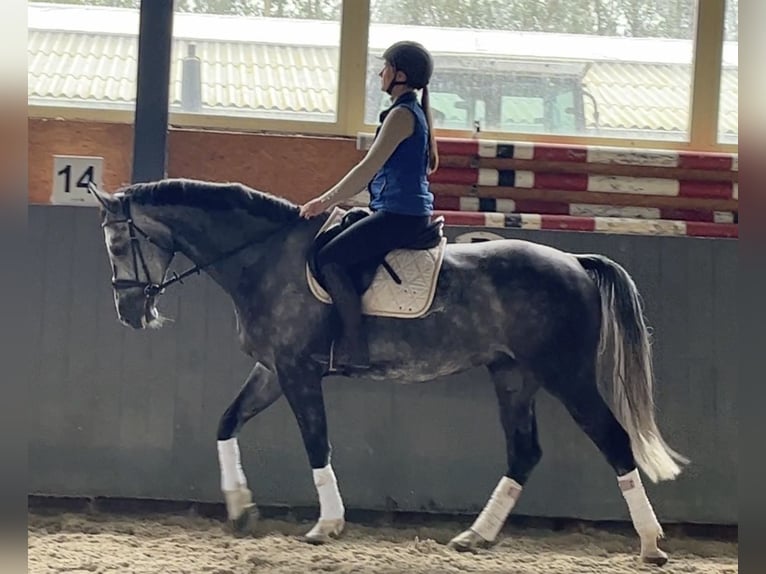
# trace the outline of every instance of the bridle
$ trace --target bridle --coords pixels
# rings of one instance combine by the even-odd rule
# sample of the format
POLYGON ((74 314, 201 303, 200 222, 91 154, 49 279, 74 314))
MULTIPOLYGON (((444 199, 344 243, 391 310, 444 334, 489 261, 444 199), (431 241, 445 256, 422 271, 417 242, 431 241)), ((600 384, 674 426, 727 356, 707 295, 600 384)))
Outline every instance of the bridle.
MULTIPOLYGON (((128 226, 133 267, 133 279, 117 279, 117 267, 113 263, 112 287, 116 290, 121 290, 138 287, 143 288, 144 293, 147 298, 155 296, 163 292, 166 287, 180 281, 191 273, 198 272, 199 268, 190 270, 181 275, 174 274, 172 278, 164 281, 156 282, 152 281, 149 269, 141 245, 142 239, 171 255, 171 260, 177 251, 175 247, 169 248, 161 244, 144 231, 132 218, 129 199, 125 197, 119 197, 122 218, 107 220, 102 223, 102 228, 120 224, 127 224, 128 226), (142 282, 140 272, 142 270, 146 280, 142 282)), ((107 210, 111 212, 111 207, 107 205, 107 210)))
MULTIPOLYGON (((176 283, 183 283, 183 279, 193 274, 198 274, 204 269, 222 261, 232 256, 257 242, 264 241, 264 236, 256 237, 231 250, 227 251, 210 261, 203 264, 197 264, 180 274, 173 272, 171 278, 158 282, 152 281, 147 263, 142 250, 141 241, 143 240, 170 254, 168 265, 178 251, 174 245, 170 247, 163 245, 154 239, 135 222, 131 214, 129 197, 123 196, 115 196, 115 199, 119 199, 122 218, 104 221, 100 227, 104 228, 118 224, 128 224, 133 270, 133 279, 117 279, 117 268, 113 263, 113 273, 111 284, 116 291, 132 288, 142 288, 147 299, 163 293, 166 288, 176 283), (140 271, 142 271, 146 280, 141 280, 140 271)), ((114 207, 102 203, 107 211, 115 213, 114 207)))

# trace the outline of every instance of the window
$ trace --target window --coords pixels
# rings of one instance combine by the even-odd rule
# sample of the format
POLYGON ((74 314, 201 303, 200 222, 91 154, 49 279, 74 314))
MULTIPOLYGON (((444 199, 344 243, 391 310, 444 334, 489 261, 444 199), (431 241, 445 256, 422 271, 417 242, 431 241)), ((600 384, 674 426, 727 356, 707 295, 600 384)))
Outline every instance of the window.
MULTIPOLYGON (((171 67, 170 112, 237 117, 254 117, 324 122, 336 122, 341 0, 315 0, 302 2, 286 0, 176 0, 171 67)), ((140 0, 54 0, 54 3, 29 3, 29 73, 29 104, 133 111, 135 104, 140 0)))
MULTIPOLYGON (((738 0, 727 0, 724 22, 717 13, 712 25, 726 27, 720 91, 696 107, 696 122, 712 121, 703 111, 719 100, 717 124, 690 129, 698 0, 364 0, 175 0, 169 105, 172 125, 351 136, 374 129, 380 112, 390 104, 389 96, 380 90, 380 54, 393 42, 406 38, 419 40, 434 53, 437 68, 431 86, 435 122, 445 135, 466 136, 478 128, 490 138, 509 139, 526 134, 587 141, 644 140, 658 147, 685 148, 694 133, 694 149, 730 148, 738 143, 738 0), (366 70, 363 28, 341 29, 341 22, 362 23, 370 13, 366 70)), ((135 104, 140 0, 53 0, 28 3, 28 99, 30 116, 132 121, 135 104)), ((702 66, 717 73, 708 51, 703 50, 702 66)), ((698 3, 707 11, 711 3, 698 3)))
MULTIPOLYGON (((477 102, 482 100, 485 112, 479 126, 485 131, 661 139, 683 141, 689 137, 691 72, 697 0, 646 0, 604 1, 595 4, 589 0, 571 0, 560 2, 532 0, 494 1, 426 0, 415 2, 396 0, 371 0, 367 90, 379 87, 380 56, 388 45, 403 38, 421 41, 434 55, 436 69, 430 88, 441 96, 433 101, 437 127, 468 130, 475 126, 477 102)), ((373 124, 382 107, 389 101, 369 94, 365 114, 366 123, 373 124)))
POLYGON ((140 0, 115 0, 110 3, 99 0, 72 0, 49 4, 28 3, 28 104, 73 108, 132 111, 135 106, 140 0))
POLYGON ((288 0, 177 0, 174 17, 174 35, 171 78, 170 111, 210 115, 324 122, 336 122, 337 109, 341 0, 292 1, 288 0))
POLYGON ((718 129, 718 143, 733 144, 738 143, 738 0, 727 0, 726 5, 723 54, 719 106, 718 129))

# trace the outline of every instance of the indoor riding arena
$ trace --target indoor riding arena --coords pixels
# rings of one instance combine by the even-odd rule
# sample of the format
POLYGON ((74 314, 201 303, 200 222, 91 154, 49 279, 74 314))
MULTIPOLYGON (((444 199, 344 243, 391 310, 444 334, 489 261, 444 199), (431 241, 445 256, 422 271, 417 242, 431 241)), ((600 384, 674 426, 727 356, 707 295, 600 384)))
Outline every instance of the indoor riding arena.
MULTIPOLYGON (((37 352, 28 393, 28 573, 160 574, 437 573, 569 574, 650 572, 724 574, 738 573, 737 247, 738 239, 738 0, 573 0, 569 2, 468 0, 193 0, 53 0, 28 3, 29 240, 39 278, 28 285, 28 318, 37 352), (416 90, 434 134, 440 163, 428 177, 438 238, 427 245, 411 243, 374 265, 362 290, 371 369, 326 373, 312 351, 332 341, 331 305, 307 256, 326 214, 306 222, 296 209, 333 187, 372 150, 393 98, 382 84, 389 46, 404 39, 421 43, 433 58, 428 92, 416 90), (528 359, 538 344, 551 351, 546 360, 528 359)), ((371 198, 366 187, 332 211, 367 208, 371 198)))

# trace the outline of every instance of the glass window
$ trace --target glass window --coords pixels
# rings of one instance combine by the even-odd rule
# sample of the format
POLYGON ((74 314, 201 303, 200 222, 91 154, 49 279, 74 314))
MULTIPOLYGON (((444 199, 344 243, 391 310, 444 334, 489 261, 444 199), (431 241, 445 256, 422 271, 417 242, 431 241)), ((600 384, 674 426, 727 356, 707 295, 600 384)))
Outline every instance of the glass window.
POLYGON ((173 62, 171 72, 170 111, 229 116, 243 116, 325 122, 336 122, 339 60, 341 0, 316 0, 306 1, 284 0, 176 0, 174 20, 173 62))
POLYGON ((49 3, 29 2, 28 7, 28 100, 30 105, 100 109, 134 110, 135 106, 140 0, 53 0, 49 3))
POLYGON ((691 79, 697 0, 606 0, 594 4, 591 0, 568 0, 566 4, 531 0, 423 0, 417 1, 371 0, 367 87, 365 122, 372 125, 390 100, 381 94, 377 75, 381 67, 380 56, 387 46, 401 39, 419 40, 433 53, 436 68, 430 89, 441 96, 434 100, 438 128, 474 129, 476 102, 483 101, 482 131, 538 133, 685 141, 689 134, 691 79))
POLYGON ((253 1, 221 0, 177 0, 174 21, 173 61, 171 70, 170 111, 230 116, 243 116, 325 122, 336 122, 337 112, 341 0, 257 0, 253 1))
MULTIPOLYGON (((171 111, 213 115, 336 122, 341 0, 175 0, 169 105, 171 111)), ((52 3, 29 3, 29 104, 133 110, 135 105, 140 0, 52 0, 52 3)))
MULTIPOLYGON (((435 55, 436 71, 430 87, 436 126, 446 129, 506 133, 550 134, 678 141, 688 141, 689 131, 694 30, 698 0, 466 0, 369 0, 371 17, 365 94, 363 122, 374 125, 390 101, 379 84, 380 55, 389 44, 408 37, 423 42, 435 55)), ((176 0, 169 103, 170 112, 234 118, 212 122, 236 128, 238 117, 337 123, 341 0, 176 0)), ((135 104, 140 0, 52 0, 28 3, 28 99, 30 106, 61 107, 133 111, 135 104)), ((738 0, 727 0, 717 141, 736 145, 738 138, 738 0)), ((350 118, 352 129, 359 118, 350 118)))
POLYGON ((738 144, 738 0, 727 0, 726 5, 723 56, 719 105, 718 134, 719 143, 738 144))

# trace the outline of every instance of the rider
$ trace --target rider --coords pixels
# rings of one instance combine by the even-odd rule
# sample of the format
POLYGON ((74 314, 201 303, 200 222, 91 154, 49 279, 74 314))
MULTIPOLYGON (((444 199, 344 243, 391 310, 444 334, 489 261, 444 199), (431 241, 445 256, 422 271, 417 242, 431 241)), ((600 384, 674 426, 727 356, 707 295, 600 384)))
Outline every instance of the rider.
POLYGON ((361 300, 347 271, 351 266, 408 245, 430 224, 433 207, 433 196, 429 188, 428 175, 438 167, 438 157, 429 100, 428 86, 433 70, 433 60, 428 51, 418 42, 402 41, 391 45, 383 54, 384 65, 380 72, 382 90, 391 95, 392 105, 381 113, 374 141, 365 157, 334 186, 324 193, 301 206, 301 216, 310 218, 355 195, 367 185, 370 193, 370 215, 353 224, 324 246, 317 255, 317 263, 342 324, 341 338, 334 347, 333 362, 335 367, 362 369, 369 368, 369 355, 366 335, 362 328, 361 300), (417 100, 416 90, 422 90, 421 104, 417 100))

